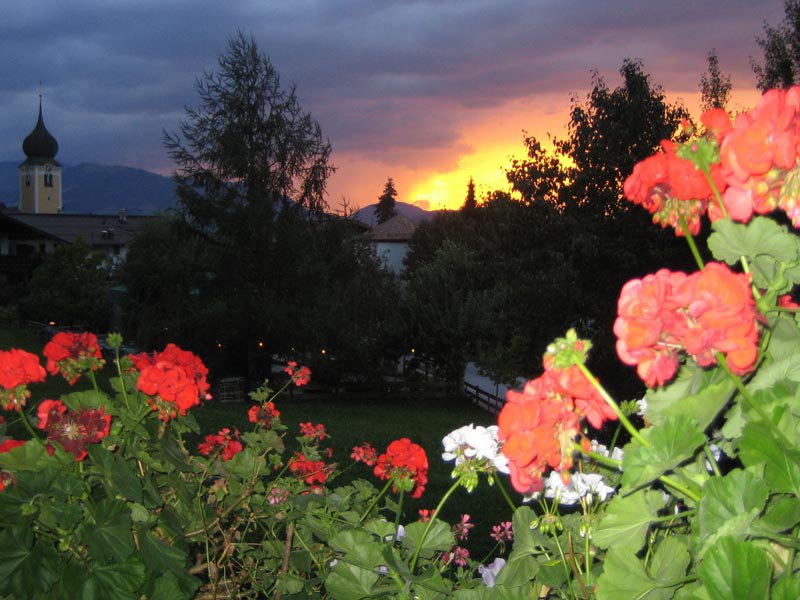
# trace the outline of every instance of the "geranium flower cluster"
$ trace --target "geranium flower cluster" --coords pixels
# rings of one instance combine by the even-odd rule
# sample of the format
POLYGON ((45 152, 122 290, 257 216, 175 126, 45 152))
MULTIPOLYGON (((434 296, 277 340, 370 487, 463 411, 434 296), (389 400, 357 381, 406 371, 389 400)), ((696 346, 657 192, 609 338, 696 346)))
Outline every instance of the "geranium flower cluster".
MULTIPOLYGON (((543 360, 545 371, 539 378, 528 381, 522 392, 508 391, 505 404, 498 417, 499 439, 503 442, 502 453, 507 457, 513 487, 522 494, 529 495, 542 489, 544 473, 550 468, 560 472, 567 481, 573 464, 573 442, 579 434, 582 419, 586 418, 592 426, 598 429, 608 420, 615 420, 616 416, 584 374, 574 365, 563 368, 557 368, 553 353, 548 353, 543 360)), ((578 340, 573 345, 580 351, 585 342, 578 340)))
POLYGON ((209 386, 207 380, 208 370, 199 358, 191 352, 183 350, 174 344, 168 344, 164 351, 150 355, 143 353, 130 356, 135 368, 140 372, 136 388, 150 397, 148 401, 154 411, 159 411, 159 418, 166 421, 179 415, 185 415, 188 409, 199 404, 202 399, 210 399, 209 386))
POLYGON ((711 221, 728 216, 735 221, 748 222, 754 213, 766 214, 780 207, 786 212, 795 227, 800 227, 800 197, 798 190, 797 158, 800 153, 800 85, 782 90, 770 90, 763 95, 752 110, 739 114, 733 122, 723 109, 713 109, 704 113, 701 120, 710 138, 689 144, 686 159, 678 157, 677 145, 662 141, 663 152, 638 163, 624 185, 625 197, 653 213, 654 222, 674 226, 680 236, 679 219, 684 216, 692 234, 700 228, 700 216, 707 211, 711 221), (687 156, 704 153, 703 162, 714 161, 706 166, 725 210, 720 206, 705 175, 687 156))
POLYGON ((650 387, 663 385, 673 377, 678 368, 681 351, 685 351, 701 366, 716 364, 716 352, 724 354, 732 371, 742 376, 753 368, 757 357, 758 347, 757 311, 750 287, 750 275, 733 273, 725 264, 711 262, 702 270, 689 275, 664 269, 640 279, 631 280, 623 287, 618 304, 618 317, 614 325, 614 331, 618 339, 616 347, 622 361, 637 368, 638 375, 650 387))
MULTIPOLYGON (((623 191, 628 200, 641 206, 653 214, 653 222, 661 225, 674 227, 678 235, 684 234, 679 220, 684 219, 690 233, 697 234, 700 229, 701 218, 713 197, 714 192, 703 172, 697 169, 691 161, 679 157, 676 152, 676 144, 666 140, 661 143, 662 152, 654 155, 636 164, 632 173, 625 181, 623 191)), ((710 172, 711 177, 717 189, 725 188, 720 165, 713 165, 710 172)))
POLYGON ((15 410, 20 411, 30 396, 30 392, 27 388, 28 383, 41 382, 46 378, 46 371, 41 365, 37 356, 24 350, 13 349, 6 351, 0 351, 0 405, 5 410, 15 410))
POLYGON ((201 455, 208 456, 217 451, 222 462, 232 459, 237 454, 242 451, 243 447, 239 439, 239 431, 236 429, 232 435, 230 428, 223 428, 216 434, 211 434, 205 437, 205 441, 198 445, 198 450, 201 455))
POLYGON ((38 427, 46 433, 48 440, 59 443, 64 450, 73 454, 78 461, 82 461, 87 455, 87 446, 94 443, 98 443, 110 433, 111 415, 105 414, 104 407, 88 409, 68 410, 67 406, 59 400, 43 400, 37 408, 38 427))
POLYGON ((304 480, 306 484, 314 487, 318 484, 324 484, 334 469, 333 465, 329 465, 322 461, 309 460, 304 454, 297 452, 289 462, 288 466, 290 471, 297 476, 304 480))
POLYGON ((365 441, 363 444, 353 447, 350 457, 356 462, 362 462, 368 466, 373 466, 376 464, 378 457, 376 449, 372 445, 365 441))
POLYGON ((47 360, 47 371, 53 375, 60 373, 67 380, 70 385, 74 385, 84 371, 96 371, 104 366, 105 362, 102 355, 96 335, 88 332, 79 333, 67 332, 59 332, 45 346, 43 352, 47 360))
POLYGON ((509 473, 508 460, 500 451, 500 445, 498 437, 498 426, 494 425, 487 427, 470 424, 450 432, 442 441, 443 448, 442 459, 446 461, 455 461, 455 465, 459 466, 472 459, 484 460, 496 470, 503 473, 509 473))
POLYGON ((585 498, 587 502, 591 503, 594 496, 602 502, 615 493, 615 488, 607 485, 600 473, 576 473, 571 476, 569 482, 565 483, 558 473, 553 472, 546 478, 543 490, 544 497, 555 501, 560 504, 568 506, 577 504, 580 500, 585 498))
POLYGON ((324 440, 328 435, 323 424, 313 424, 310 422, 304 422, 299 424, 299 428, 302 436, 312 439, 316 439, 320 441, 324 440))
POLYGON ((261 426, 266 429, 271 429, 273 425, 274 420, 280 417, 280 413, 275 407, 272 401, 256 405, 250 408, 248 412, 248 420, 261 426))
POLYGON ((392 441, 388 446, 386 452, 380 455, 374 468, 374 474, 381 479, 393 481, 392 489, 396 492, 401 489, 406 492, 410 492, 411 498, 420 498, 427 484, 428 460, 424 449, 407 438, 392 441))
POLYGON ((305 366, 303 366, 298 369, 298 363, 294 361, 289 361, 283 371, 289 375, 296 386, 299 387, 308 384, 310 380, 311 372, 309 368, 305 366))

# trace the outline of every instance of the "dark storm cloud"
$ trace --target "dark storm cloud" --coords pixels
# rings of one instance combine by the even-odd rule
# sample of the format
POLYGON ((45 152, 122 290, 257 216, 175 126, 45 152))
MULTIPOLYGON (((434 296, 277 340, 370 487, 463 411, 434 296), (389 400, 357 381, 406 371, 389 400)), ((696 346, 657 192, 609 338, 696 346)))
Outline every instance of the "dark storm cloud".
POLYGON ((782 16, 782 1, 659 2, 608 0, 597 2, 462 0, 445 1, 303 0, 285 2, 258 0, 205 1, 95 0, 48 1, 4 0, 0 32, 0 52, 5 58, 0 88, 5 117, 0 122, 0 158, 19 159, 21 139, 35 123, 36 97, 41 79, 46 121, 61 143, 63 161, 120 162, 150 168, 169 167, 161 143, 161 129, 176 129, 185 104, 195 103, 193 80, 205 70, 213 67, 229 36, 239 29, 252 33, 279 71, 285 84, 296 82, 302 103, 316 116, 337 150, 384 160, 412 161, 413 154, 455 147, 473 109, 498 108, 513 100, 544 94, 563 94, 565 106, 572 91, 584 95, 590 84, 590 69, 598 69, 613 87, 623 57, 641 57, 647 71, 668 90, 695 91, 708 49, 717 48, 723 70, 730 73, 736 85, 752 86, 748 55, 757 53, 753 38, 761 33, 764 19, 777 24, 782 16))

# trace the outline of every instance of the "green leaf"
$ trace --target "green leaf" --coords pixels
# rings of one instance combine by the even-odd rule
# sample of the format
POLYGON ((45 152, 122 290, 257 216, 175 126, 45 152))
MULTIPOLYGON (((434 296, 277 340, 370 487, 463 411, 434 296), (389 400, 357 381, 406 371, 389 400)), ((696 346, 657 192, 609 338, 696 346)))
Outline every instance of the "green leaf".
POLYGON ((173 545, 170 545, 157 538, 153 532, 140 529, 139 536, 140 545, 139 550, 139 554, 148 570, 160 573, 164 573, 170 571, 178 575, 184 573, 188 563, 188 557, 185 551, 173 545))
POLYGON ((346 529, 339 532, 330 539, 329 544, 335 551, 343 553, 343 559, 350 563, 369 569, 373 569, 384 563, 382 556, 382 546, 372 535, 361 529, 346 529))
POLYGON ((530 581, 537 575, 539 568, 539 564, 533 556, 516 550, 511 553, 507 562, 499 573, 496 579, 496 585, 500 585, 509 587, 520 586, 525 586, 530 587, 530 581))
POLYGON ((91 511, 94 521, 85 525, 83 529, 83 541, 88 546, 90 555, 95 559, 101 561, 123 561, 134 551, 134 545, 131 528, 132 524, 129 508, 122 501, 114 499, 106 499, 99 502, 91 511))
MULTIPOLYGON (((746 225, 733 222, 727 219, 715 221, 712 225, 713 233, 709 236, 708 246, 715 258, 733 265, 743 256, 750 258, 753 281, 758 287, 768 289, 779 283, 775 275, 779 270, 779 263, 790 264, 797 260, 798 250, 798 241, 795 236, 788 232, 787 228, 766 217, 756 217, 746 225)), ((785 291, 788 281, 778 291, 785 291)))
POLYGON ((28 442, 7 452, 0 453, 0 469, 8 470, 16 473, 20 471, 29 470, 40 470, 45 468, 50 465, 58 465, 60 462, 56 456, 49 456, 44 445, 33 440, 29 440, 28 442))
POLYGON ((417 521, 406 526, 405 529, 406 534, 402 541, 404 546, 413 552, 422 539, 423 532, 430 523, 430 528, 422 544, 419 556, 428 559, 438 552, 443 552, 449 550, 455 543, 455 539, 449 525, 439 519, 435 519, 428 523, 417 521))
POLYGON ((30 596, 31 590, 46 591, 58 580, 58 556, 51 542, 43 540, 34 541, 33 531, 27 527, 8 527, 0 533, 0 593, 10 593, 15 597, 21 598, 30 596))
POLYGON ((785 382, 800 383, 800 353, 795 353, 787 357, 767 365, 759 369, 748 384, 747 388, 751 393, 760 390, 773 387, 781 382, 785 382))
POLYGON ((80 597, 84 600, 118 600, 122 598, 134 598, 139 597, 136 593, 145 581, 145 567, 137 556, 131 556, 125 561, 102 565, 91 564, 88 572, 88 576, 84 582, 80 596, 76 595, 73 597, 80 597))
POLYGON ((254 476, 258 465, 263 464, 263 460, 259 456, 251 447, 245 447, 242 451, 238 453, 231 459, 222 463, 223 469, 228 474, 244 479, 248 479, 254 476))
POLYGON ((105 413, 110 412, 109 408, 113 406, 110 397, 103 392, 90 389, 90 390, 75 392, 61 396, 61 399, 68 408, 72 410, 90 409, 94 409, 102 407, 106 408, 105 413))
POLYGON ((123 457, 114 454, 97 444, 89 445, 88 452, 91 459, 102 471, 111 496, 120 495, 131 502, 142 503, 142 486, 141 481, 131 465, 123 457))
POLYGON ((515 510, 513 517, 512 526, 514 537, 513 551, 517 553, 530 554, 539 554, 546 541, 542 533, 536 528, 531 528, 531 523, 538 523, 538 517, 534 511, 528 506, 521 506, 515 510))
POLYGON ((608 548, 612 546, 623 546, 632 552, 636 552, 643 546, 648 528, 653 521, 657 519, 657 512, 664 507, 666 502, 661 493, 650 490, 640 490, 627 496, 616 496, 608 505, 605 514, 593 536, 594 543, 601 548, 608 548))
POLYGON ((671 536, 664 539, 659 543, 649 567, 649 571, 652 577, 659 585, 673 587, 684 578, 686 571, 691 559, 688 549, 681 539, 675 536, 671 536))
POLYGON ((643 430, 642 435, 651 446, 645 446, 635 440, 624 447, 622 484, 627 487, 635 488, 648 483, 693 457, 697 448, 705 443, 705 436, 694 419, 685 415, 670 415, 659 425, 643 430))
POLYGON ((736 469, 722 477, 714 477, 708 480, 703 489, 703 494, 698 509, 698 540, 701 545, 699 556, 703 556, 710 546, 723 536, 731 536, 740 538, 752 532, 751 525, 764 508, 768 497, 768 490, 764 481, 749 472, 736 469))
POLYGON ((800 578, 796 577, 783 576, 777 580, 773 587, 772 592, 770 596, 770 600, 797 600, 800 596, 800 578))
POLYGON ((767 348, 767 354, 775 361, 779 361, 791 357, 797 353, 798 348, 800 348, 800 330, 793 316, 781 313, 777 316, 770 320, 770 339, 767 348))
POLYGON ((367 569, 341 561, 339 561, 323 583, 329 595, 336 600, 357 600, 372 596, 373 587, 379 579, 379 575, 367 569))
POLYGON ((706 554, 699 571, 700 578, 712 600, 728 600, 732 598, 739 600, 766 600, 769 596, 771 573, 770 561, 765 552, 752 542, 738 540, 732 537, 723 537, 716 542, 706 554))
POLYGON ((779 495, 769 499, 766 512, 763 517, 759 522, 759 527, 765 529, 773 533, 780 533, 788 530, 800 522, 800 500, 796 497, 788 495, 779 495))
POLYGON ((603 572, 598 580, 596 600, 669 600, 674 594, 674 589, 682 578, 689 561, 688 553, 683 545, 676 541, 671 541, 663 548, 660 557, 653 559, 653 564, 657 569, 657 578, 651 577, 646 571, 641 562, 630 549, 624 549, 620 546, 615 546, 609 550, 603 562, 603 572))
POLYGON ((776 492, 785 492, 800 496, 800 452, 795 448, 786 448, 779 442, 771 428, 764 421, 750 422, 744 429, 740 443, 740 457, 743 463, 747 466, 762 464, 766 466, 765 477, 770 487, 776 492))
POLYGON ((736 387, 721 369, 703 369, 688 363, 681 368, 676 379, 666 387, 647 391, 647 417, 654 425, 661 425, 668 416, 684 414, 694 418, 702 431, 712 422, 719 412, 728 403, 736 387))

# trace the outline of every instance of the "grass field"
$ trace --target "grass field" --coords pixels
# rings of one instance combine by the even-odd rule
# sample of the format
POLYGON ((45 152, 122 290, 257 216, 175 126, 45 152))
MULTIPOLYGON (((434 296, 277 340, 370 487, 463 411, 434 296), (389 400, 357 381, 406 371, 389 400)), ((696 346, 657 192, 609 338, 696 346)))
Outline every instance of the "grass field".
MULTIPOLYGON (((379 402, 360 399, 312 400, 297 394, 293 399, 283 395, 277 402, 282 421, 289 427, 285 440, 289 453, 297 446, 294 436, 298 434, 298 423, 307 421, 324 424, 332 439, 325 441, 334 451, 332 460, 344 468, 352 463, 349 457, 352 447, 367 440, 381 453, 391 440, 407 437, 424 448, 428 456, 430 466, 428 487, 420 500, 405 499, 404 521, 416 520, 419 508, 433 509, 451 484, 452 464, 441 461, 441 440, 450 431, 466 424, 491 425, 495 418, 461 398, 432 401, 379 402)), ((469 494, 461 488, 452 496, 444 510, 443 519, 455 523, 463 513, 470 514, 475 525, 468 545, 474 558, 480 559, 493 546, 489 536, 492 525, 511 518, 511 511, 499 491, 482 480, 478 488, 469 494)), ((224 427, 237 428, 242 431, 251 429, 246 417, 251 402, 221 404, 212 400, 193 411, 201 427, 201 438, 224 427)), ((0 349, 20 348, 40 354, 45 342, 36 332, 0 325, 0 349)), ((30 385, 33 395, 30 406, 45 398, 56 398, 65 393, 82 389, 87 383, 81 379, 73 389, 61 378, 49 377, 45 383, 30 385)), ((359 463, 332 484, 344 484, 353 478, 364 478, 377 483, 369 468, 359 463)), ((25 439, 28 434, 9 417, 9 434, 25 439)), ((98 374, 98 383, 103 390, 113 373, 111 365, 98 374)))

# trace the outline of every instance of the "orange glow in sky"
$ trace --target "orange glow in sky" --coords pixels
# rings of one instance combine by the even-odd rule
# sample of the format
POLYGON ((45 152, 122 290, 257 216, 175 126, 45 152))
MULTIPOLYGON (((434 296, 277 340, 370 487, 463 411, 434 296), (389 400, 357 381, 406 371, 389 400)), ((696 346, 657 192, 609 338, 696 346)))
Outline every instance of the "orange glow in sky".
MULTIPOLYGON (((344 196, 355 209, 376 202, 388 177, 393 177, 398 193, 398 200, 429 210, 446 208, 458 210, 466 197, 468 178, 473 177, 478 198, 493 190, 509 190, 504 173, 514 156, 524 156, 523 130, 534 136, 548 149, 553 149, 547 133, 564 138, 569 115, 569 98, 560 95, 515 102, 499 108, 465 110, 467 115, 458 143, 430 157, 431 165, 391 166, 367 159, 346 155, 334 156, 338 170, 329 183, 331 208, 337 208, 344 196), (441 163, 445 167, 435 168, 434 163, 441 163)), ((735 113, 754 106, 760 94, 757 89, 745 88, 734 91, 728 109, 735 113)), ((667 98, 670 103, 681 99, 695 120, 699 122, 699 92, 692 91, 668 94, 667 98)), ((614 86, 618 83, 609 81, 614 86)))

